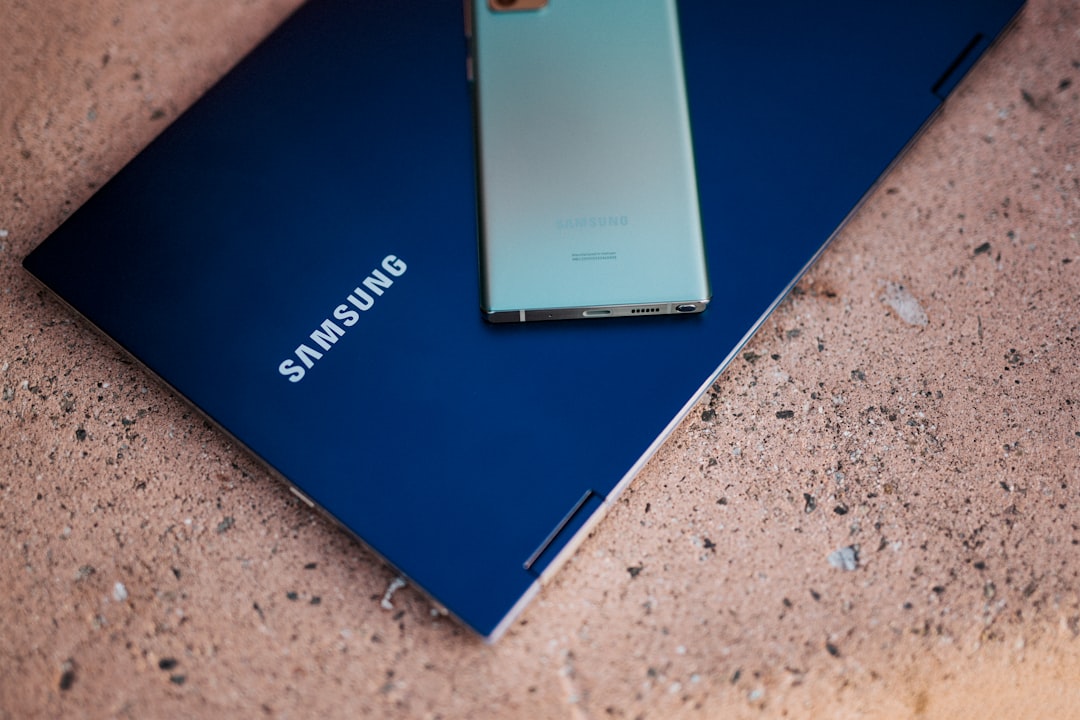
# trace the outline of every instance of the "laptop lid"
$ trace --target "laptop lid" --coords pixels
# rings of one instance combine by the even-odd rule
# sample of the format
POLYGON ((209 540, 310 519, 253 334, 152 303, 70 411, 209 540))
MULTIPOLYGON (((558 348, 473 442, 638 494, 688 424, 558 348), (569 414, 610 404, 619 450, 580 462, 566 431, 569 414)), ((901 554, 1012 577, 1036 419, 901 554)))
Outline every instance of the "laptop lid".
POLYGON ((481 635, 495 637, 616 496, 776 304, 969 66, 1015 14, 1018 1, 870 6, 861 3, 761 6, 682 0, 679 9, 700 196, 713 291, 713 304, 704 315, 492 326, 480 316, 470 109, 461 4, 440 0, 310 0, 27 257, 26 269, 296 488, 481 635))

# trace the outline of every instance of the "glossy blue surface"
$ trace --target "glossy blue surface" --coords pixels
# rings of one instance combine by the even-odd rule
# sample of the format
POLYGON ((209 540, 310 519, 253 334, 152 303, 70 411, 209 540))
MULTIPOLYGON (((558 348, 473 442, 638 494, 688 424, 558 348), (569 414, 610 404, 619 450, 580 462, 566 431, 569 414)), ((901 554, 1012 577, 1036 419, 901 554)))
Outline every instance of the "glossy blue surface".
POLYGON ((1018 2, 771 4, 766 6, 698 0, 680 2, 684 55, 713 294, 711 309, 697 316, 491 326, 479 311, 471 119, 460 3, 444 0, 311 0, 26 259, 27 269, 478 632, 491 636, 570 536, 613 490, 769 309, 938 104, 930 89, 977 31, 992 39, 1016 11, 1018 2), (363 313, 324 351, 311 336, 390 254, 408 265, 363 313), (322 355, 297 383, 278 371, 302 343, 322 355), (583 496, 585 506, 528 571, 523 566, 583 496))

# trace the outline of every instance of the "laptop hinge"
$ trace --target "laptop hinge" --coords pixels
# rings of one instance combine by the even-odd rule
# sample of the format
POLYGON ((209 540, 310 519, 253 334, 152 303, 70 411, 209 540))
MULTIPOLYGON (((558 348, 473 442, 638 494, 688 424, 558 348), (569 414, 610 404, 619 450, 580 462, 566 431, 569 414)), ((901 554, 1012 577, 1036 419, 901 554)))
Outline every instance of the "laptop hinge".
POLYGON ((591 514, 586 508, 594 509, 603 503, 605 496, 589 488, 583 494, 523 564, 525 570, 538 577, 545 567, 559 552, 581 527, 591 514))
POLYGON ((982 32, 977 32, 932 86, 930 91, 941 100, 944 100, 972 65, 979 55, 975 51, 985 37, 982 32))

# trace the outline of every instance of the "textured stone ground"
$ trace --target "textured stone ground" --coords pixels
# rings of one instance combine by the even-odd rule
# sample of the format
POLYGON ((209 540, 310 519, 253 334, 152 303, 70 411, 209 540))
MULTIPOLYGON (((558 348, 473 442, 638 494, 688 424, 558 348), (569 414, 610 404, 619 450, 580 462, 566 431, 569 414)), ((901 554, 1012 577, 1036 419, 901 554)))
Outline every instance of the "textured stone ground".
POLYGON ((937 120, 640 475, 618 504, 500 643, 487 647, 441 615, 413 588, 393 589, 394 573, 309 511, 243 454, 32 282, 18 265, 26 253, 296 4, 296 0, 104 0, 94 3, 37 0, 0 3, 0 646, 0 718, 93 716, 100 717, 574 717, 1080 717, 1080 30, 1080 8, 1067 0, 1033 0, 1016 28, 966 80, 937 120))

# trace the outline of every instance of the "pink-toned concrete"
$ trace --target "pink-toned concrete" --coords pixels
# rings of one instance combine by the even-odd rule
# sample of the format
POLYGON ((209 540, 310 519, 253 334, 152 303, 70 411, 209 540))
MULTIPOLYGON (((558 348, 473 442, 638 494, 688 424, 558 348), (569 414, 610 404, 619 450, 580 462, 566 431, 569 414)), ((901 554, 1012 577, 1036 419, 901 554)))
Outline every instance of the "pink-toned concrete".
MULTIPOLYGON (((395 575, 299 503, 244 455, 34 284, 18 266, 28 251, 295 5, 298 0, 8 0, 0 4, 0 601, 0 717, 506 717, 569 718, 776 717, 1080 717, 1080 97, 1080 9, 1073 0, 1033 0, 1016 28, 967 79, 932 127, 632 485, 621 501, 497 646, 484 646, 408 586, 386 597, 395 575), (855 553, 856 570, 836 568, 829 556, 844 547, 855 553)), ((412 428, 422 453, 426 428, 412 428)))

